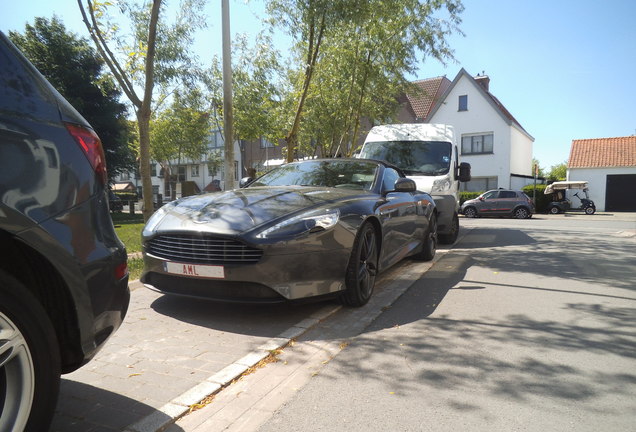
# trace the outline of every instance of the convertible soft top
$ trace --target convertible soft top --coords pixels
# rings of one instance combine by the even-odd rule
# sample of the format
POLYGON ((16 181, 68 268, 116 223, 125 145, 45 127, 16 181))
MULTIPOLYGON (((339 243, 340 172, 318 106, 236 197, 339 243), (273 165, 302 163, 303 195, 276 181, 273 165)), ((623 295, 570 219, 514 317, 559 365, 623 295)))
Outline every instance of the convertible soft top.
POLYGON ((580 189, 587 189, 588 183, 587 181, 562 181, 560 182, 555 182, 548 185, 544 191, 544 194, 551 194, 557 190, 580 189))

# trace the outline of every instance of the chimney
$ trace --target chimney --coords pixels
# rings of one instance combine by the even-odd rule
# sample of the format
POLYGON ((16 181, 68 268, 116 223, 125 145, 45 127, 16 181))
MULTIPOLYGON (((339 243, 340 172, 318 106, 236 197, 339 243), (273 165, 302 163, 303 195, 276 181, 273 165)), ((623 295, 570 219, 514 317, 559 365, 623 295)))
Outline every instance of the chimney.
POLYGON ((487 92, 489 92, 489 88, 490 78, 486 75, 483 72, 482 75, 478 74, 475 78, 476 82, 482 86, 487 92))

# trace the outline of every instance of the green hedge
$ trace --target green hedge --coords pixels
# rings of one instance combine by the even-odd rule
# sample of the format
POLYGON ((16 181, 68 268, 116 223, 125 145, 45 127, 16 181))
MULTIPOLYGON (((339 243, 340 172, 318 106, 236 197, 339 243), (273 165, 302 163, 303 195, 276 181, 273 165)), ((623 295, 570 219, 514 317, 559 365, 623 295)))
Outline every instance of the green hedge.
POLYGON ((115 194, 118 197, 123 201, 127 202, 130 201, 137 201, 138 199, 137 193, 133 192, 128 192, 116 191, 115 194))
MULTIPOLYGON (((538 213, 543 213, 547 212, 547 208, 552 199, 552 195, 545 195, 544 191, 547 185, 543 184, 536 184, 536 199, 535 203, 536 209, 534 210, 538 213)), ((535 185, 528 185, 524 187, 523 186, 522 191, 531 198, 533 198, 535 189, 535 185)))
POLYGON ((478 192, 467 192, 463 191, 465 192, 460 192, 460 207, 465 201, 477 198, 480 195, 486 191, 478 192))

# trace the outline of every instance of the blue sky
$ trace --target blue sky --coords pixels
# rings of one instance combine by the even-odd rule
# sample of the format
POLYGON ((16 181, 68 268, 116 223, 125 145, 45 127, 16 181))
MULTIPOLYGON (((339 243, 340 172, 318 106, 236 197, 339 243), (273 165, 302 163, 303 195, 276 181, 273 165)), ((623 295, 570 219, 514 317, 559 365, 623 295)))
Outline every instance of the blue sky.
MULTIPOLYGON (((484 72, 491 78, 490 90, 508 109, 534 138, 534 156, 544 168, 566 161, 572 139, 579 139, 636 135, 636 1, 630 0, 465 0, 461 27, 466 37, 453 36, 449 39, 457 61, 443 65, 433 59, 425 59, 413 80, 445 75, 452 80, 462 66, 472 75, 484 72)), ((37 16, 51 17, 54 13, 61 17, 68 29, 87 37, 75 0, 25 0, 18 2, 0 0, 3 12, 0 16, 0 30, 6 33, 11 30, 23 31, 25 23, 30 22, 37 16)), ((232 33, 254 34, 262 28, 259 21, 264 15, 261 1, 230 0, 232 33)), ((203 61, 221 51, 220 0, 208 0, 207 12, 211 26, 198 36, 195 49, 203 61)), ((286 39, 282 36, 274 39, 280 50, 286 51, 286 39)))

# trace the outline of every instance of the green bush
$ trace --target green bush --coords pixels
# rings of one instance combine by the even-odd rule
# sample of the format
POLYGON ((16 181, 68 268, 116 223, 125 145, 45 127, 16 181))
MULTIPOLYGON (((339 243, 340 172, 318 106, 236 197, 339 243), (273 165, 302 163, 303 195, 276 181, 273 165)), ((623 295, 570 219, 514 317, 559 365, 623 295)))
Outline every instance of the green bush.
MULTIPOLYGON (((536 192, 535 211, 538 213, 543 213, 547 212, 548 205, 552 200, 552 195, 545 195, 544 192, 546 185, 544 184, 536 184, 536 192)), ((526 186, 522 188, 522 191, 531 198, 534 196, 535 186, 531 184, 526 186)))
POLYGON ((116 191, 115 194, 119 198, 126 203, 129 201, 137 201, 138 199, 137 193, 133 192, 116 191))
POLYGON ((470 192, 462 191, 464 192, 460 192, 460 207, 465 201, 473 199, 475 199, 485 191, 479 192, 470 192))

